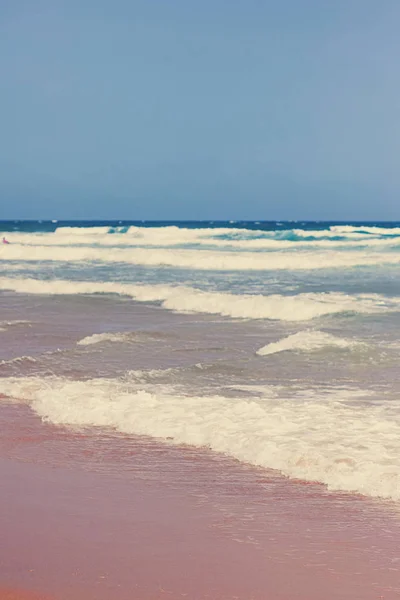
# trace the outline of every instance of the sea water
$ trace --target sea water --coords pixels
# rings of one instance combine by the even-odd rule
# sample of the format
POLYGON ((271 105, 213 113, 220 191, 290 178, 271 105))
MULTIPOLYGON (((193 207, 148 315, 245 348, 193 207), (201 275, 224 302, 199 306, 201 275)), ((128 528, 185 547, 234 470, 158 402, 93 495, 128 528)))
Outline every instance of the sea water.
POLYGON ((46 422, 70 428, 109 429, 117 433, 150 437, 171 445, 201 448, 296 479, 322 483, 328 489, 400 502, 400 223, 226 222, 42 222, 0 221, 0 235, 11 242, 0 247, 0 394, 9 401, 26 404, 46 422))

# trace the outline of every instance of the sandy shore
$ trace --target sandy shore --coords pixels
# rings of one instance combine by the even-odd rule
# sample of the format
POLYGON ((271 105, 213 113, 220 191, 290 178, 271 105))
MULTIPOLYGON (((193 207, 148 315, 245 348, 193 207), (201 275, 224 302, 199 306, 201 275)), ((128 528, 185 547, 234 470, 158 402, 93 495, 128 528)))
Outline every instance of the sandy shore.
POLYGON ((36 593, 14 589, 8 589, 0 587, 0 600, 51 600, 49 597, 39 593, 36 593))
POLYGON ((0 600, 123 600, 189 599, 194 600, 398 600, 400 596, 399 546, 400 522, 393 507, 359 497, 327 493, 322 486, 296 483, 207 452, 167 447, 149 440, 140 440, 102 433, 69 432, 42 424, 26 407, 1 405, 0 426, 4 433, 0 442, 0 523, 2 543, 0 551, 0 600))

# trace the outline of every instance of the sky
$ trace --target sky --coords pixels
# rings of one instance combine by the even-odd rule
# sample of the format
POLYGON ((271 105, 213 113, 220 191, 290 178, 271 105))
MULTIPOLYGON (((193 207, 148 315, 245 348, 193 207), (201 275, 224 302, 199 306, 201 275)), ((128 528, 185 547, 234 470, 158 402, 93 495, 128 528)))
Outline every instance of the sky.
POLYGON ((394 0, 163 0, 0 0, 0 219, 251 219, 400 220, 400 2, 394 0))

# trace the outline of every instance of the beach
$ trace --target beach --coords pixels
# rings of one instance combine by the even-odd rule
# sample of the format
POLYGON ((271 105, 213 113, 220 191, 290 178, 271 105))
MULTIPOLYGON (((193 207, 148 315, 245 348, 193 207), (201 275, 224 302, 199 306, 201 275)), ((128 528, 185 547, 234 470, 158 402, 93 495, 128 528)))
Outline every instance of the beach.
POLYGON ((151 440, 115 437, 104 433, 73 435, 42 424, 23 407, 2 406, 2 421, 13 425, 1 447, 2 457, 0 468, 2 484, 1 517, 2 540, 0 555, 3 585, 14 586, 48 597, 72 600, 120 598, 124 600, 160 598, 277 599, 394 599, 399 597, 398 556, 399 522, 391 505, 382 507, 362 497, 327 493, 320 485, 295 482, 204 452, 166 447, 151 440))
POLYGON ((37 224, 37 231, 22 223, 6 231, 11 244, 2 253, 4 270, 0 279, 0 538, 0 600, 146 600, 170 598, 237 600, 394 600, 400 597, 400 486, 399 447, 400 418, 397 331, 400 301, 397 243, 400 228, 384 226, 259 224, 172 226, 37 224))

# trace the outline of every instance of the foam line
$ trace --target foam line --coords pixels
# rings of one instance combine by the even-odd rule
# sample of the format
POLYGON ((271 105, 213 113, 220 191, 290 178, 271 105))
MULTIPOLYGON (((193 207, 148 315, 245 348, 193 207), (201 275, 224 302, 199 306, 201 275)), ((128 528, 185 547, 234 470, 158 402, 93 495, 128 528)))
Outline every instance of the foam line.
POLYGON ((0 278, 0 289, 31 294, 66 295, 81 294, 115 294, 129 297, 141 302, 159 302, 164 308, 178 312, 212 314, 235 318, 256 319, 270 319, 288 321, 305 321, 318 317, 346 312, 363 313, 380 313, 400 309, 400 298, 389 298, 376 294, 367 294, 349 295, 342 293, 306 293, 289 296, 276 294, 266 295, 244 295, 214 292, 206 292, 192 287, 160 285, 136 285, 120 283, 58 280, 46 281, 34 279, 0 278))
POLYGON ((84 381, 54 378, 5 378, 1 380, 1 393, 28 403, 41 418, 54 424, 72 427, 109 427, 123 433, 151 436, 174 443, 208 448, 234 457, 240 461, 277 470, 290 477, 324 483, 332 490, 343 490, 400 501, 400 408, 397 402, 365 404, 365 391, 338 389, 333 392, 306 390, 292 397, 277 396, 273 389, 266 389, 263 396, 248 398, 238 397, 177 395, 172 388, 161 385, 146 390, 134 381, 102 378, 84 381))

